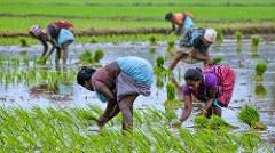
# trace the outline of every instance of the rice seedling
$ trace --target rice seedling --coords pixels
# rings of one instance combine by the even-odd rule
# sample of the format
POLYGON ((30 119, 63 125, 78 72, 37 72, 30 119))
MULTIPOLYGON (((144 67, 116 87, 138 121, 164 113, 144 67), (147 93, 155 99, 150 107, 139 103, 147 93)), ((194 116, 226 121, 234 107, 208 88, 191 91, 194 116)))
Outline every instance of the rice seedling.
POLYGON ((102 59, 104 56, 104 51, 101 49, 97 49, 96 51, 95 49, 94 58, 94 62, 99 63, 100 59, 102 59))
POLYGON ((170 53, 174 53, 175 52, 174 48, 175 44, 174 40, 168 40, 167 43, 167 51, 170 53))
POLYGON ((197 115, 195 119, 195 126, 198 128, 207 128, 216 129, 227 128, 234 127, 232 126, 227 122, 220 117, 216 115, 212 115, 211 118, 212 119, 208 119, 203 115, 197 115))
POLYGON ((260 41, 260 37, 257 35, 252 35, 251 38, 251 46, 252 56, 258 57, 258 52, 260 41))
POLYGON ((238 43, 242 42, 243 36, 242 32, 238 31, 236 31, 234 35, 235 35, 235 39, 237 39, 237 43, 238 43))
POLYGON ((0 107, 1 134, 0 143, 0 151, 11 152, 43 152, 68 152, 72 151, 93 152, 167 152, 225 152, 236 152, 239 150, 249 151, 251 149, 258 151, 260 147, 265 147, 258 135, 248 133, 240 136, 222 129, 217 130, 207 129, 203 129, 196 131, 190 131, 184 128, 180 128, 178 133, 168 128, 162 120, 171 119, 169 115, 153 108, 145 111, 138 112, 140 120, 135 120, 135 122, 142 122, 146 125, 138 128, 131 132, 124 132, 123 136, 120 131, 116 129, 112 129, 108 127, 104 128, 98 133, 91 132, 86 130, 89 117, 87 119, 85 114, 92 112, 94 113, 103 111, 97 106, 89 106, 85 108, 53 108, 51 107, 42 109, 36 106, 27 111, 22 108, 16 108, 0 107), (109 142, 107 144, 101 142, 109 142), (152 125, 152 122, 157 123, 152 125))
POLYGON ((156 59, 156 63, 158 67, 163 67, 165 60, 163 56, 158 56, 156 59))
POLYGON ((216 57, 218 58, 213 58, 212 62, 214 65, 217 64, 222 63, 220 62, 224 59, 221 57, 216 57))
POLYGON ((262 75, 266 72, 267 68, 267 63, 265 63, 261 62, 263 63, 258 63, 256 66, 256 74, 258 75, 262 75))
POLYGON ((150 46, 157 46, 157 40, 155 35, 151 35, 150 39, 149 37, 150 46))
POLYGON ((156 86, 158 89, 162 89, 164 87, 165 83, 164 82, 164 78, 160 77, 157 77, 156 80, 156 86))
POLYGON ((238 114, 238 119, 243 122, 247 124, 252 128, 257 129, 266 129, 266 126, 260 121, 260 117, 259 112, 256 110, 257 109, 249 105, 245 105, 238 114))
POLYGON ((28 47, 26 39, 20 39, 21 45, 21 47, 28 47))
POLYGON ((219 42, 222 42, 224 38, 224 35, 222 30, 220 29, 215 30, 217 31, 217 36, 216 40, 219 42))
POLYGON ((167 81, 166 88, 167 96, 167 100, 174 100, 175 98, 175 88, 173 83, 169 81, 168 83, 167 81))
POLYGON ((79 63, 86 64, 93 64, 94 62, 93 56, 92 55, 92 51, 88 50, 85 50, 79 57, 79 63))
POLYGON ((267 67, 267 63, 263 62, 259 62, 261 63, 257 63, 255 70, 256 71, 255 80, 258 81, 262 81, 264 78, 264 73, 266 72, 268 65, 267 67))
POLYGON ((261 84, 257 84, 256 86, 255 93, 259 98, 265 98, 267 95, 267 91, 265 87, 261 84))

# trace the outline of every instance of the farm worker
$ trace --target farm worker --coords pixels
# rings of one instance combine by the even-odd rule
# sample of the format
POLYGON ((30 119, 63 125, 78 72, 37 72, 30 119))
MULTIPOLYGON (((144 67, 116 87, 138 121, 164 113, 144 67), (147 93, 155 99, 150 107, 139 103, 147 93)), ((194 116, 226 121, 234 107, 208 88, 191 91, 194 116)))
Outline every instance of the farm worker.
POLYGON ((193 60, 203 61, 204 65, 208 65, 211 64, 211 60, 208 49, 212 44, 214 41, 216 37, 216 32, 212 29, 193 29, 195 30, 190 30, 187 34, 186 39, 182 40, 183 44, 182 46, 184 47, 183 50, 179 50, 177 55, 176 56, 173 60, 170 66, 170 69, 173 70, 176 65, 183 59, 190 56, 191 60, 190 62, 192 63, 192 59, 193 60))
POLYGON ((205 66, 202 70, 197 68, 195 69, 188 69, 184 75, 184 79, 186 83, 182 88, 183 94, 184 103, 184 107, 178 123, 173 124, 175 125, 180 124, 184 121, 188 119, 192 109, 192 98, 193 96, 199 100, 205 103, 205 106, 201 109, 201 113, 205 115, 208 119, 213 114, 221 116, 221 107, 227 107, 229 103, 232 96, 235 84, 236 75, 234 70, 228 65, 213 65, 211 66, 205 66))
POLYGON ((174 34, 182 34, 182 32, 186 32, 185 31, 193 29, 195 26, 193 21, 192 14, 188 13, 178 13, 174 14, 170 13, 167 13, 165 16, 165 20, 169 22, 171 22, 172 26, 172 31, 176 33, 174 34))
POLYGON ((56 48, 56 61, 54 62, 58 63, 62 56, 62 63, 66 65, 66 60, 68 57, 68 51, 69 45, 73 42, 74 38, 73 34, 71 30, 72 24, 71 26, 67 24, 69 22, 55 22, 57 23, 52 23, 48 24, 45 31, 41 29, 39 25, 34 25, 30 27, 30 31, 29 32, 32 37, 37 39, 41 41, 42 45, 44 46, 44 50, 41 56, 46 58, 47 59, 54 51, 56 48), (52 44, 52 48, 50 50, 48 54, 47 55, 48 50, 48 46, 47 42, 49 42, 52 44))
POLYGON ((150 95, 150 87, 153 81, 153 72, 152 65, 146 60, 142 58, 138 57, 130 56, 121 57, 110 63, 106 65, 102 68, 97 70, 83 66, 77 75, 77 80, 78 84, 87 89, 96 92, 96 94, 103 103, 107 103, 107 107, 104 112, 101 116, 97 121, 97 126, 101 127, 115 116, 120 112, 122 113, 123 117, 123 122, 122 127, 124 130, 128 130, 132 129, 133 125, 133 105, 134 101, 139 95, 148 96, 150 95))

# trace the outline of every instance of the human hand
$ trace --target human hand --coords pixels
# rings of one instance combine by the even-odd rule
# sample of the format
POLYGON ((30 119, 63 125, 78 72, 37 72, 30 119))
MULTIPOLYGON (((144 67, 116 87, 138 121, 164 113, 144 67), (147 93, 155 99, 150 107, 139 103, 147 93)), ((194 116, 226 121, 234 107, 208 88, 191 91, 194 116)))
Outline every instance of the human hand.
POLYGON ((182 123, 181 121, 178 121, 171 124, 172 129, 173 128, 177 128, 181 127, 182 123))
POLYGON ((96 123, 97 125, 100 129, 104 127, 105 122, 99 119, 100 120, 96 120, 96 123))
POLYGON ((190 57, 196 57, 196 52, 194 51, 190 51, 189 54, 190 57))
POLYGON ((205 108, 203 106, 200 110, 200 112, 196 115, 205 115, 207 112, 205 108))

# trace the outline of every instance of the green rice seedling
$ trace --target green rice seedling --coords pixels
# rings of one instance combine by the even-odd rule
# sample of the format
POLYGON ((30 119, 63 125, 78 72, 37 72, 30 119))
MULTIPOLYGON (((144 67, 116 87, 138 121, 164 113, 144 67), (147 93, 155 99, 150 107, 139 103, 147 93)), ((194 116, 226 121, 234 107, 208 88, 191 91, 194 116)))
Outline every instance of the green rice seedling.
POLYGON ((212 115, 211 118, 212 119, 208 119, 203 115, 197 115, 195 119, 195 126, 198 128, 209 128, 214 129, 227 128, 232 127, 232 126, 220 117, 216 115, 212 115))
POLYGON ((238 31, 236 31, 235 34, 235 38, 237 39, 237 43, 238 43, 242 42, 243 36, 242 32, 238 31))
POLYGON ((195 121, 195 126, 199 128, 201 127, 205 128, 210 127, 210 125, 208 119, 203 115, 197 115, 195 118, 194 123, 195 121))
POLYGON ((170 40, 166 42, 168 43, 167 44, 168 48, 174 48, 175 44, 174 40, 170 40))
POLYGON ((157 77, 156 82, 156 86, 158 89, 162 89, 163 88, 165 84, 163 78, 159 77, 157 77))
POLYGON ((220 62, 224 59, 221 57, 216 57, 218 58, 213 58, 212 62, 214 65, 217 64, 222 63, 220 62))
POLYGON ((26 40, 22 38, 21 40, 20 38, 21 46, 22 47, 28 47, 27 42, 26 40))
POLYGON ((156 63, 158 67, 163 67, 165 61, 164 57, 160 55, 160 57, 159 55, 156 59, 156 63))
POLYGON ((258 63, 256 66, 256 74, 258 75, 262 75, 266 72, 267 68, 267 63, 261 62, 263 63, 258 63))
POLYGON ((168 81, 170 82, 167 82, 166 86, 167 100, 174 100, 175 98, 175 87, 173 83, 174 82, 168 81))
POLYGON ((97 43, 97 39, 94 37, 92 37, 90 41, 90 43, 97 43))
POLYGON ((253 55, 257 57, 258 56, 258 52, 260 40, 260 37, 257 35, 252 35, 251 38, 251 50, 253 55))
POLYGON ((264 75, 262 75, 266 72, 267 68, 267 63, 263 62, 259 63, 258 62, 255 69, 256 71, 255 80, 258 81, 262 81, 264 79, 264 75))
POLYGON ((150 47, 149 49, 149 53, 152 54, 154 54, 156 51, 156 47, 150 47))
POLYGON ((219 42, 222 42, 224 38, 224 35, 222 30, 220 29, 216 30, 217 32, 217 36, 216 40, 219 42))
POLYGON ((260 117, 259 112, 256 110, 257 109, 249 105, 245 105, 238 114, 238 119, 243 122, 247 124, 252 128, 257 129, 266 129, 266 126, 261 122, 260 121, 260 117))
POLYGON ((23 62, 25 66, 29 67, 30 65, 30 60, 29 56, 24 55, 23 58, 23 62))
POLYGON ((100 58, 101 60, 104 56, 104 51, 101 49, 97 49, 96 51, 95 49, 94 58, 94 62, 99 63, 100 62, 100 58))
POLYGON ((165 109, 165 114, 164 114, 167 121, 167 122, 171 122, 173 120, 177 118, 177 116, 174 110, 172 109, 167 109, 166 111, 165 109))
POLYGON ((211 128, 213 129, 218 128, 225 127, 225 128, 230 126, 231 125, 220 117, 216 115, 212 115, 211 118, 211 128))
POLYGON ((93 56, 92 55, 92 51, 88 50, 85 50, 79 57, 79 63, 88 64, 93 64, 94 62, 93 56))
POLYGON ((149 39, 150 43, 150 46, 156 46, 157 44, 157 40, 155 35, 151 35, 149 39))
POLYGON ((254 47, 258 47, 260 42, 260 37, 257 35, 252 35, 251 38, 251 46, 254 47))
POLYGON ((267 95, 267 91, 265 87, 260 84, 261 85, 256 85, 255 93, 258 97, 263 98, 265 98, 267 95))
POLYGON ((259 134, 255 132, 251 131, 253 132, 246 132, 242 133, 237 136, 237 143, 238 143, 240 147, 240 151, 243 152, 254 152, 255 150, 259 150, 260 147, 263 147, 263 143, 261 139, 259 134))
POLYGON ((181 105, 181 101, 177 99, 167 100, 169 99, 165 100, 164 105, 165 109, 169 109, 173 110, 178 109, 181 105))

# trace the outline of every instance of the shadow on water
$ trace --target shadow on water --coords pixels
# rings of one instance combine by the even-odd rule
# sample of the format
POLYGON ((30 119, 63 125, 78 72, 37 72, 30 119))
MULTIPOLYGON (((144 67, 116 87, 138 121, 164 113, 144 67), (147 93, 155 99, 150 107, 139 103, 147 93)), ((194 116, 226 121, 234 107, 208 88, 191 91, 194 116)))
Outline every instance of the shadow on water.
MULTIPOLYGON (((86 90, 77 85, 76 80, 76 74, 78 70, 78 56, 85 50, 104 49, 105 55, 101 62, 103 65, 112 61, 118 57, 130 55, 139 56, 147 59, 154 65, 157 55, 167 55, 167 44, 164 42, 158 42, 157 48, 151 48, 147 42, 122 42, 120 43, 97 43, 73 44, 70 48, 71 51, 69 57, 70 64, 63 66, 54 66, 51 61, 45 66, 35 66, 35 64, 30 62, 30 66, 26 66, 22 61, 19 61, 18 66, 7 65, 1 60, 1 65, 0 100, 2 105, 20 105, 24 107, 29 107, 33 105, 37 105, 42 107, 50 105, 58 105, 71 107, 76 106, 81 106, 85 107, 88 104, 100 104, 94 93, 86 90)), ((214 47, 210 49, 210 53, 213 58, 220 57, 223 59, 220 63, 229 63, 236 71, 237 77, 234 94, 231 102, 228 108, 223 108, 223 112, 222 117, 233 125, 246 129, 248 127, 239 122, 236 115, 244 104, 248 104, 256 106, 260 112, 261 120, 269 127, 262 135, 264 140, 270 144, 275 145, 275 121, 275 95, 275 74, 274 43, 261 42, 256 57, 250 49, 250 40, 242 40, 242 46, 236 45, 236 41, 232 40, 224 40, 222 44, 217 48, 214 47), (255 65, 259 62, 267 62, 268 66, 268 71, 264 74, 264 78, 260 83, 253 80, 255 73, 255 65)), ((166 79, 155 77, 155 82, 152 88, 152 94, 149 98, 143 97, 138 97, 135 103, 136 107, 141 109, 151 106, 155 107, 160 110, 164 110, 164 103, 166 99, 166 79)), ((23 50, 27 56, 31 58, 40 54, 41 46, 33 46, 25 48, 12 46, 8 47, 0 47, 1 57, 8 57, 12 54, 19 58, 23 50)), ((175 69, 174 73, 176 81, 179 82, 178 88, 179 90, 183 82, 183 73, 190 67, 202 66, 202 63, 194 64, 180 63, 175 69)), ((196 107, 190 118, 183 125, 189 127, 193 125, 194 117, 196 113, 196 107)), ((171 59, 167 58, 165 65, 169 65, 171 59)), ((180 107, 175 111, 178 115, 181 111, 180 107)), ((50 60, 54 61, 54 56, 50 60)), ((180 94, 180 90, 176 91, 180 94)))

